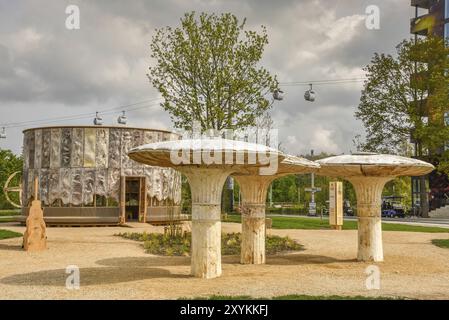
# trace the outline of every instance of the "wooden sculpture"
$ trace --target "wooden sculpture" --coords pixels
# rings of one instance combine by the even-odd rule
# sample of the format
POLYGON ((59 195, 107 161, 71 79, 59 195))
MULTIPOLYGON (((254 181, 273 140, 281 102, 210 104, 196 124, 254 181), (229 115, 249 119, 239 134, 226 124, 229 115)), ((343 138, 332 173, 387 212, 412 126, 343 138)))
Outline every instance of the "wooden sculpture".
POLYGON ((38 198, 38 182, 37 177, 34 182, 34 199, 32 202, 26 222, 26 230, 24 234, 23 241, 23 247, 25 251, 30 251, 30 252, 46 250, 47 246, 46 227, 45 222, 43 216, 43 211, 41 207, 41 202, 38 198))

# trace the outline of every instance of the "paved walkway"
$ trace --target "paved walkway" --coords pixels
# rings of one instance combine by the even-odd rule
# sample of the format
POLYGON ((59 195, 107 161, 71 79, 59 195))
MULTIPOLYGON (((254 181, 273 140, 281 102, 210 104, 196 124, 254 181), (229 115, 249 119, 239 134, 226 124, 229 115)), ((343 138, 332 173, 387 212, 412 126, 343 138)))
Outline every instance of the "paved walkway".
MULTIPOLYGON (((26 253, 21 248, 21 238, 0 240, 0 290, 3 299, 176 299, 182 297, 192 297, 216 295, 248 295, 254 297, 267 297, 291 294, 328 295, 397 296, 415 298, 449 299, 449 250, 436 247, 430 243, 432 239, 449 239, 449 233, 439 234, 396 232, 384 232, 385 262, 377 264, 381 272, 381 290, 367 290, 365 269, 371 264, 357 262, 357 231, 309 230, 268 230, 270 234, 291 237, 305 246, 304 251, 268 257, 266 265, 240 265, 238 256, 222 257, 223 277, 210 280, 198 279, 190 276, 190 257, 163 257, 146 254, 141 243, 114 236, 118 232, 163 232, 163 228, 140 224, 133 224, 133 228, 108 227, 98 228, 47 228, 48 250, 40 253, 26 253), (77 265, 80 271, 81 288, 77 290, 68 290, 65 285, 68 275, 65 268, 70 265, 77 265)), ((222 223, 223 232, 241 232, 240 224, 222 223)), ((0 228, 24 232, 24 227, 5 224, 0 228)))

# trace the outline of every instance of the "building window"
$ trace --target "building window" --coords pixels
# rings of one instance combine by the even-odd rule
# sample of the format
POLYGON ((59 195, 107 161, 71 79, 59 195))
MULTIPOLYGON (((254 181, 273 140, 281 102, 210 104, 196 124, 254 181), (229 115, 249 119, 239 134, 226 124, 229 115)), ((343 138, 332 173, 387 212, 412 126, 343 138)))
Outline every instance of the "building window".
POLYGON ((445 112, 444 115, 444 122, 446 126, 449 126, 449 112, 445 112))
POLYGON ((445 0, 445 19, 448 19, 449 17, 449 0, 445 0))

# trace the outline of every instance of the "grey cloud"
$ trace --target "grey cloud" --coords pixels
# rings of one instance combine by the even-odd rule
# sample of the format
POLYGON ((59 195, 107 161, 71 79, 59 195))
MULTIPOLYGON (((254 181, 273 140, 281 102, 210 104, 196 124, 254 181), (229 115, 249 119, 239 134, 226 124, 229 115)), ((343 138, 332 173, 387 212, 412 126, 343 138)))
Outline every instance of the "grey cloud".
MULTIPOLYGON (((0 123, 87 112, 131 103, 159 96, 157 91, 150 86, 145 76, 149 63, 149 44, 155 28, 177 25, 181 16, 188 11, 232 12, 242 18, 247 17, 248 27, 253 29, 263 25, 267 26, 270 39, 263 62, 270 71, 278 75, 281 82, 342 78, 351 78, 360 73, 362 67, 369 62, 373 52, 393 52, 397 43, 408 36, 410 12, 409 0, 291 0, 285 1, 251 0, 245 1, 229 0, 202 1, 164 0, 126 2, 116 0, 70 1, 70 4, 79 4, 81 12, 81 30, 71 32, 64 27, 66 2, 54 0, 0 1, 0 123), (376 4, 381 8, 381 31, 368 31, 360 19, 367 5, 376 4), (336 24, 353 26, 350 31, 334 35, 336 24), (21 112, 20 116, 11 113, 11 108, 21 112)), ((312 148, 344 153, 352 148, 351 139, 363 130, 353 116, 360 97, 360 84, 317 86, 318 98, 313 105, 302 100, 305 86, 285 87, 286 100, 275 104, 272 113, 276 127, 280 128, 280 138, 292 153, 303 153, 312 148), (287 136, 292 141, 295 136, 297 143, 288 143, 287 136)), ((137 125, 171 128, 169 116, 158 107, 131 112, 129 118, 137 125)), ((8 141, 0 141, 0 147, 8 147, 20 152, 21 138, 20 129, 11 129, 8 141)), ((89 119, 77 121, 83 124, 91 124, 89 119)))

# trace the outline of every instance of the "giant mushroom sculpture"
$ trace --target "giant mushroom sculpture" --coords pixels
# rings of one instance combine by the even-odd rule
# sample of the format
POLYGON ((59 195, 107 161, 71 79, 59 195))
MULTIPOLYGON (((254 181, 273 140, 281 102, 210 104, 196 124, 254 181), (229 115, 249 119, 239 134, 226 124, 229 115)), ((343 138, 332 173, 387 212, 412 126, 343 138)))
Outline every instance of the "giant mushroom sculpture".
POLYGON ((242 229, 241 264, 264 264, 266 256, 265 253, 265 236, 266 232, 265 225, 265 211, 267 191, 271 183, 276 179, 285 175, 309 173, 317 171, 320 166, 316 163, 300 157, 287 156, 280 164, 276 174, 270 175, 260 175, 258 171, 253 168, 247 174, 241 172, 233 174, 240 187, 240 191, 242 195, 242 229))
POLYGON ((389 181, 399 176, 419 176, 427 174, 434 170, 434 166, 423 161, 392 155, 385 155, 373 153, 357 153, 350 155, 343 155, 324 159, 317 161, 321 166, 319 173, 321 175, 343 178, 351 182, 355 190, 357 198, 358 234, 358 261, 373 261, 378 262, 383 261, 382 230, 381 221, 381 197, 384 186, 389 181))
POLYGON ((247 172, 252 168, 256 168, 263 174, 275 173, 278 165, 285 157, 280 151, 261 145, 238 141, 222 139, 192 139, 188 140, 168 141, 149 144, 132 149, 128 154, 131 159, 149 165, 163 167, 170 167, 180 171, 186 176, 190 184, 192 199, 192 229, 191 272, 193 276, 204 278, 213 278, 221 275, 221 194, 224 182, 231 173, 238 172, 247 172))

